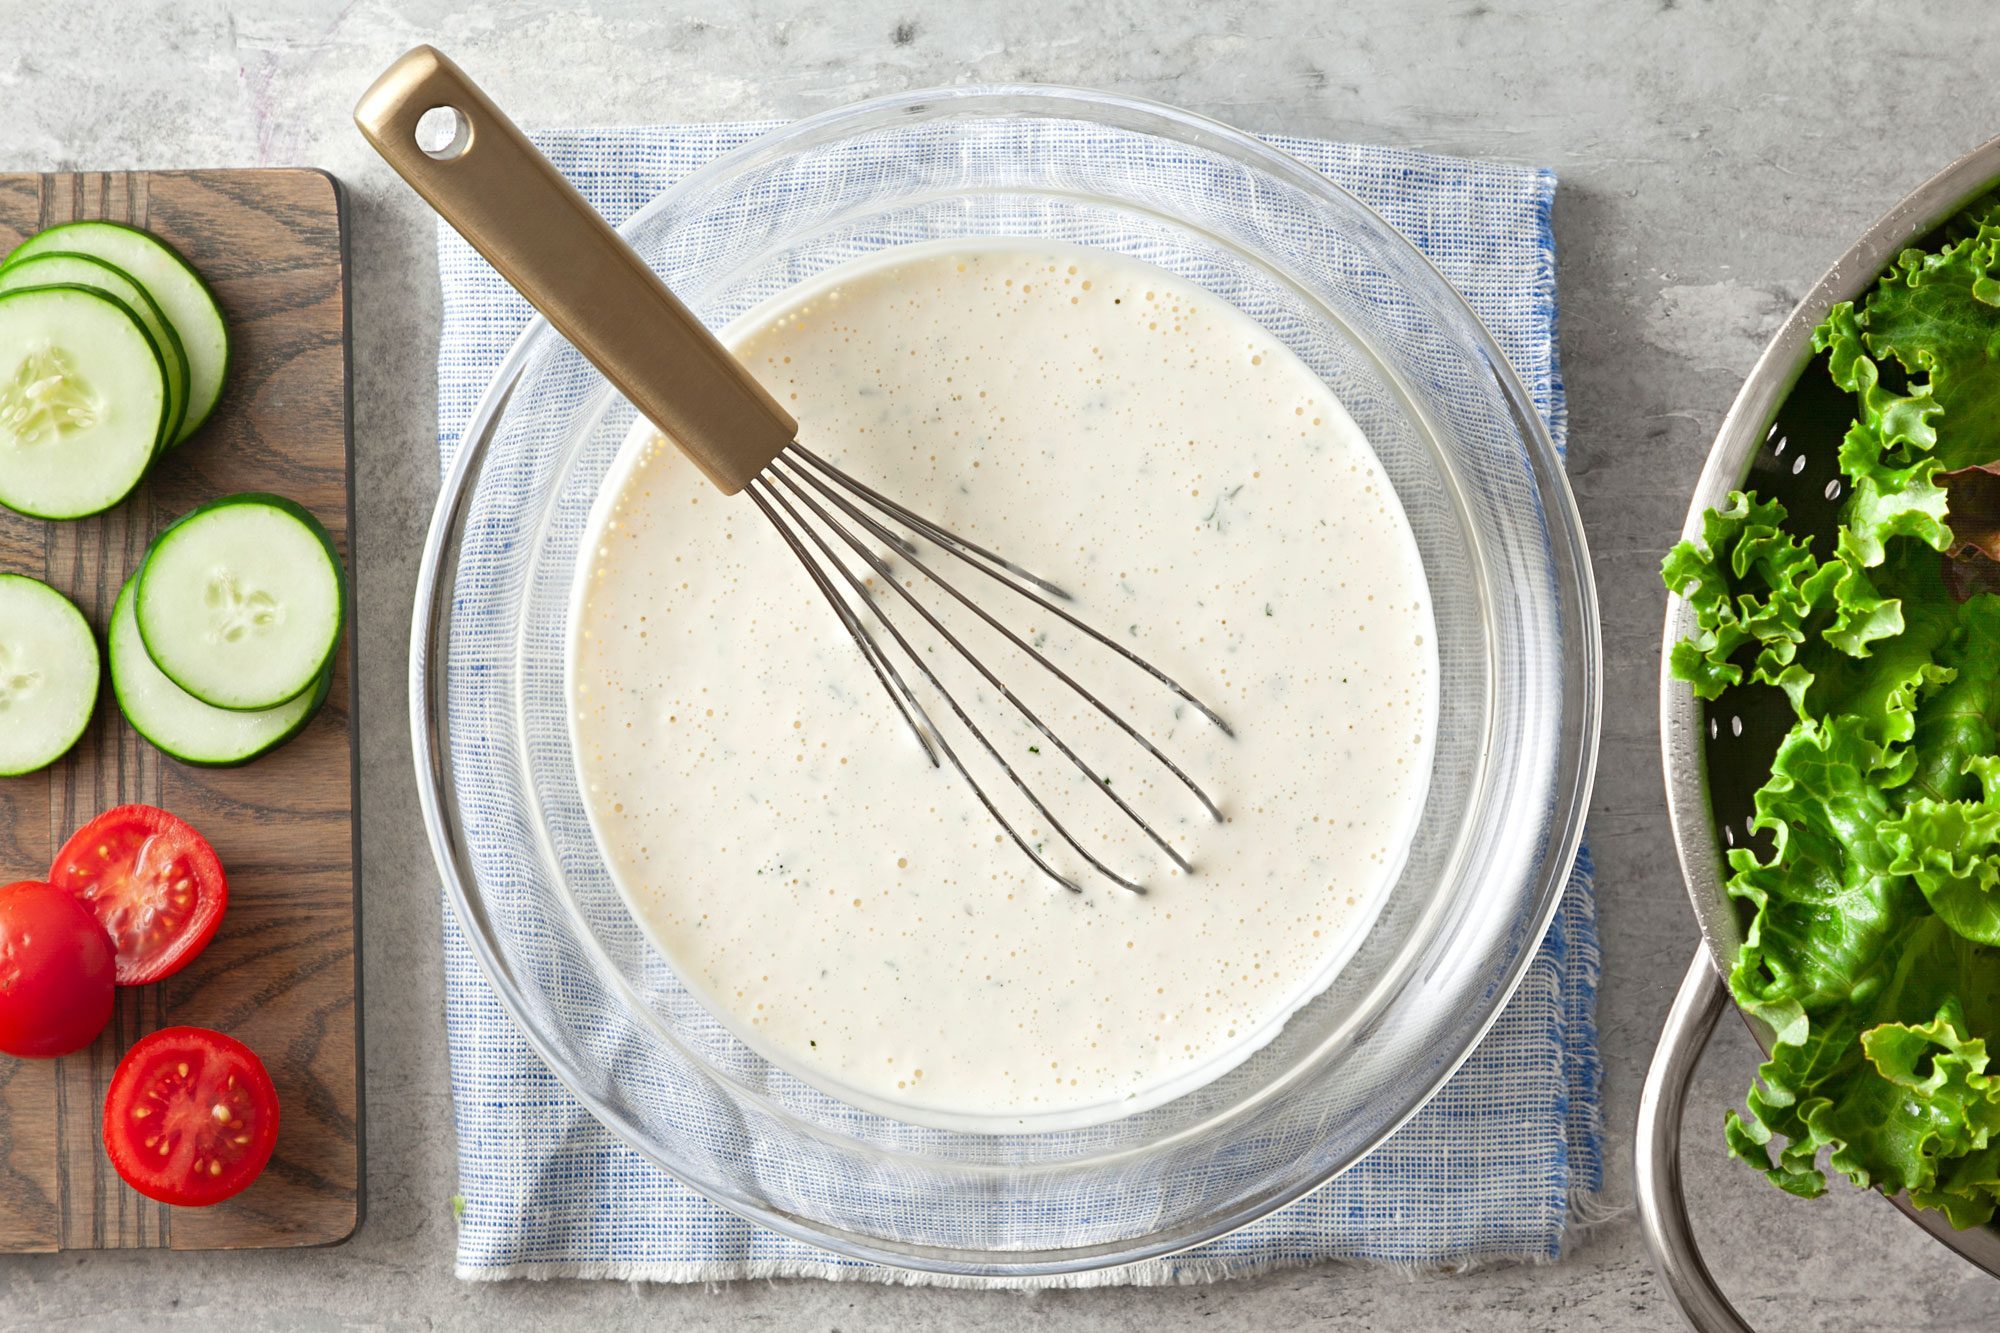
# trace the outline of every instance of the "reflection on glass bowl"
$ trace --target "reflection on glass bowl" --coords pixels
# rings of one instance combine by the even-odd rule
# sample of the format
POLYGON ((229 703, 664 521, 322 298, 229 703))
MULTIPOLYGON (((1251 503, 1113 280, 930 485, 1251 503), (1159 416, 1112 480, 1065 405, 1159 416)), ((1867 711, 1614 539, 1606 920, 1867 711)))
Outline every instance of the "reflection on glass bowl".
POLYGON ((474 951, 538 1053, 606 1126, 690 1185, 748 1218, 851 1257, 949 1273, 1026 1275, 1102 1268, 1191 1246, 1257 1218, 1352 1165, 1436 1090, 1498 1014, 1554 911, 1579 837, 1597 736, 1598 626, 1581 532, 1552 442, 1488 333, 1422 255, 1362 203, 1294 160, 1226 127, 1149 103, 1058 89, 1000 88, 913 94, 830 113, 765 137, 694 175, 625 224, 624 235, 713 328, 839 264, 898 246, 957 237, 1015 236, 1097 247, 1149 261, 1232 303, 1309 365, 1361 426, 1405 506, 1432 592, 1440 668, 1439 729, 1421 824, 1396 890, 1333 983, 1245 1062, 1161 1105, 1089 1127, 997 1134, 919 1125, 844 1101, 765 1061, 708 1011, 651 947, 610 880, 577 791, 564 693, 565 623, 577 543, 634 412, 557 334, 537 322, 509 356, 473 420, 439 505, 418 589, 411 676, 420 786, 435 850, 474 951))

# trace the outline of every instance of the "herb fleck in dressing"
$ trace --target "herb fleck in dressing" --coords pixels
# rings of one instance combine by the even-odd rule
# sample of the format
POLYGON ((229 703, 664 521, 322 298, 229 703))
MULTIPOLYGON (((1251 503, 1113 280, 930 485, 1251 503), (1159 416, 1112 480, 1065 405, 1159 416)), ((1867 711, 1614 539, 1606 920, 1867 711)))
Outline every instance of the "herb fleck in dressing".
MULTIPOLYGON (((1149 884, 1143 898, 1088 876, 1083 895, 1064 892, 1005 840, 960 779, 926 764, 893 706, 790 552, 746 498, 723 498, 643 422, 626 443, 593 512, 572 609, 570 693, 579 769, 597 838, 618 885, 656 946, 721 1020, 770 1059, 849 1098, 916 1120, 987 1128, 1091 1123, 1167 1099, 1236 1065, 1332 978, 1400 873, 1429 776, 1438 674, 1428 589, 1407 520, 1365 438, 1318 378, 1236 308, 1153 266, 1092 250, 997 242, 926 245, 837 271, 738 322, 727 341, 801 423, 800 441, 864 481, 1067 587, 1079 614, 1179 679, 1231 721, 1233 741, 1058 626, 1020 618, 1017 629, 1124 712, 1223 802, 1222 826, 1058 689, 1031 698, 1197 866, 1182 877, 1082 778, 1061 786, 1063 761, 991 698, 971 710, 1086 843, 1149 884)), ((1021 827, 1053 857, 1066 850, 1027 813, 1021 827)), ((988 606, 1019 609, 1005 594, 967 584, 988 606)), ((1014 662, 1009 683, 1048 684, 1014 662)))

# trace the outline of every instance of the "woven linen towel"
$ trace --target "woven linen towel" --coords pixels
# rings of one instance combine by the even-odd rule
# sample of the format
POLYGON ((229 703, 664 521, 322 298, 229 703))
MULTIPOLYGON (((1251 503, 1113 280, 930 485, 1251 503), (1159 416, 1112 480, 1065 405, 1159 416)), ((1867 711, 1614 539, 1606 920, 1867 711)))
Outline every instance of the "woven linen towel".
MULTIPOLYGON (((1504 1015, 1443 1091, 1389 1141, 1337 1180, 1253 1225, 1189 1252, 1115 1270, 1023 1285, 1167 1284, 1234 1276, 1328 1259, 1364 1259, 1423 1266, 1559 1257, 1573 1209, 1588 1205, 1601 1185, 1600 1065, 1593 1017, 1599 958, 1588 855, 1575 868, 1555 922, 1504 1015)), ((792 1275, 908 1282, 950 1281, 858 1263, 752 1225, 720 1209, 614 1138, 575 1101, 533 1053, 483 977, 448 906, 444 924, 448 1031, 460 1166, 457 1274, 466 1279, 581 1277, 689 1282, 792 1275)), ((1274 137, 1271 141, 1360 196, 1422 248, 1475 307, 1522 376, 1560 445, 1567 424, 1555 342, 1554 254, 1549 215, 1556 181, 1545 171, 1378 148, 1274 137)), ((549 132, 536 136, 545 153, 608 218, 618 222, 693 170, 771 128, 769 123, 549 132)), ((439 225, 443 313, 439 373, 439 441, 446 466, 492 372, 531 316, 528 306, 448 226, 439 225)))

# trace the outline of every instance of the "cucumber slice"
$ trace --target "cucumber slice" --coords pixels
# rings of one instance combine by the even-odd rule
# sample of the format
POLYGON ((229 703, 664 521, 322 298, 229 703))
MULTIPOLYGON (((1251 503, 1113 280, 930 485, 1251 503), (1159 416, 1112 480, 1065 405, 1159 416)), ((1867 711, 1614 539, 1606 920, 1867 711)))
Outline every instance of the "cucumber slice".
POLYGON ((217 709, 185 693, 158 669, 146 652, 135 615, 137 576, 126 583, 115 604, 107 637, 111 679, 117 703, 129 724, 150 743, 184 763, 221 768, 246 763, 286 743, 304 729, 327 698, 333 675, 331 662, 322 674, 317 687, 274 709, 252 712, 217 709))
POLYGON ((0 777, 20 775, 49 766, 69 751, 83 734, 95 707, 101 673, 99 647, 83 614, 71 600, 44 583, 20 574, 0 574, 0 777))
POLYGON ((129 307, 160 351, 168 372, 169 407, 166 444, 174 441, 185 417, 189 382, 188 361, 176 332, 148 291, 121 270, 92 256, 51 251, 0 268, 0 291, 43 285, 76 285, 103 292, 129 307))
POLYGON ((170 680, 200 701, 224 710, 253 711, 274 708, 315 687, 326 670, 341 637, 345 612, 344 573, 328 533, 308 511, 281 497, 252 493, 225 497, 194 510, 155 539, 137 575, 135 617, 148 655, 170 680))
POLYGON ((0 504, 37 519, 75 519, 108 510, 127 497, 148 471, 166 434, 169 380, 162 355, 131 308, 104 293, 72 284, 0 291, 0 504))
POLYGON ((148 290, 176 331, 188 362, 190 381, 187 409, 173 441, 185 440, 207 420, 220 398, 230 359, 228 329, 219 306, 204 280, 170 245, 149 233, 123 224, 94 220, 59 224, 28 238, 8 256, 7 266, 50 252, 81 253, 114 265, 148 290))

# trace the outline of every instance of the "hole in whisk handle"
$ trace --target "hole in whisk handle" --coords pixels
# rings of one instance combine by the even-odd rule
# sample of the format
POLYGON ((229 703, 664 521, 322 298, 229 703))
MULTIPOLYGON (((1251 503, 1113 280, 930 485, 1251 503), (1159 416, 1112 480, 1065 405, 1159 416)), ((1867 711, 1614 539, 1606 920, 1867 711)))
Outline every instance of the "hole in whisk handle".
POLYGON ((451 161, 461 156, 470 147, 472 136, 469 118, 457 109, 446 105, 429 107, 418 119, 412 136, 418 148, 435 161, 451 161))

